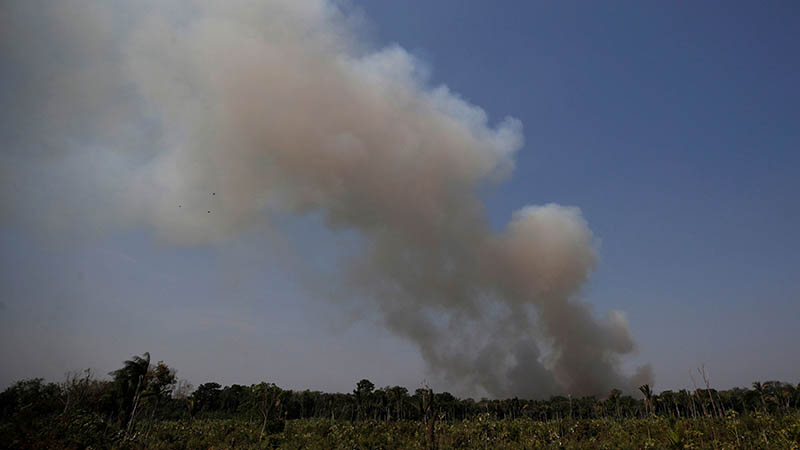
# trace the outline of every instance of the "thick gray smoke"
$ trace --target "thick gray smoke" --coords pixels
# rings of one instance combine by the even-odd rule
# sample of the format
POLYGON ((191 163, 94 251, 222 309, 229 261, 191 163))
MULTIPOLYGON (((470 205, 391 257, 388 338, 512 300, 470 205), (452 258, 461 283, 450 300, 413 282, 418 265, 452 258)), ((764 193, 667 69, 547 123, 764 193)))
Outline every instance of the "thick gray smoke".
POLYGON ((38 226, 61 227, 73 220, 152 227, 166 241, 183 244, 214 244, 253 227, 270 227, 271 220, 287 214, 320 213, 333 230, 355 230, 365 242, 364 250, 352 259, 346 273, 348 287, 372 302, 388 329, 416 344, 432 372, 467 391, 502 396, 540 396, 554 393, 599 394, 650 380, 647 366, 631 378, 620 372, 619 358, 634 351, 635 343, 620 312, 599 321, 578 296, 597 259, 592 234, 578 209, 551 204, 521 208, 501 232, 491 230, 477 190, 509 176, 523 142, 521 122, 509 117, 492 126, 483 111, 443 87, 429 87, 423 66, 399 46, 375 50, 359 41, 359 16, 325 0, 141 2, 111 6, 94 1, 60 1, 7 4, 0 38, 6 86, 13 86, 13 110, 6 109, 2 134, 10 144, 2 182, 3 209, 38 226), (82 180, 69 196, 60 193, 55 175, 82 180), (203 205, 209 192, 225 192, 210 216, 203 205), (44 198, 60 198, 56 208, 30 210, 44 198))

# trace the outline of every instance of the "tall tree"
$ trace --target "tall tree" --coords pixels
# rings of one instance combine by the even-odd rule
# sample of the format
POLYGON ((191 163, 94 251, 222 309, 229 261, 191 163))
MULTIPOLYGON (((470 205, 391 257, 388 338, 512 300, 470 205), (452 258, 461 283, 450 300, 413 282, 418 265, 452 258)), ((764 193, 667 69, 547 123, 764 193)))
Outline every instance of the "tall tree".
POLYGON ((143 386, 147 381, 148 370, 150 365, 150 354, 146 352, 140 357, 135 355, 129 360, 124 361, 123 367, 110 373, 113 378, 119 406, 119 416, 122 423, 132 423, 132 421, 139 398, 139 394, 143 386))
POLYGON ((371 397, 375 387, 373 383, 366 379, 362 379, 357 383, 356 388, 353 392, 356 400, 358 419, 363 419, 366 415, 371 405, 371 397))

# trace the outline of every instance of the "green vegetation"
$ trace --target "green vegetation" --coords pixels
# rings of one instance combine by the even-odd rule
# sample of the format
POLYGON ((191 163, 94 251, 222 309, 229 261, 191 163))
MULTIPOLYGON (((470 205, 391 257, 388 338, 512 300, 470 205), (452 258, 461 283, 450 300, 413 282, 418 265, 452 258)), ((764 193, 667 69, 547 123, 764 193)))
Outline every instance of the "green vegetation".
POLYGON ((418 388, 413 394, 400 386, 377 389, 369 380, 360 380, 351 394, 285 390, 269 383, 223 386, 216 383, 203 383, 189 395, 190 387, 177 382, 175 372, 162 362, 151 364, 148 354, 128 360, 106 380, 95 379, 90 372, 70 375, 63 383, 47 383, 40 379, 19 381, 0 394, 0 448, 152 448, 163 449, 240 448, 341 449, 364 448, 402 449, 459 448, 711 448, 800 448, 800 386, 777 382, 754 383, 751 389, 714 390, 709 388, 656 394, 646 385, 639 388, 644 397, 637 399, 615 390, 604 398, 555 396, 548 400, 485 400, 459 399, 449 394, 418 388))

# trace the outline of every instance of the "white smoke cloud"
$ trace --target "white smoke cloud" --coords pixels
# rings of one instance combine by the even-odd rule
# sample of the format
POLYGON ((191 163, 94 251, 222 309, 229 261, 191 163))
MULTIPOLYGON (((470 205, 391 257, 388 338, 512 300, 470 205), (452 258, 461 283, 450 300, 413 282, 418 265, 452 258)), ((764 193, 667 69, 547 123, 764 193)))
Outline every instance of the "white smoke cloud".
POLYGON ((348 287, 369 298, 388 329, 416 344, 432 372, 469 391, 496 395, 599 394, 651 378, 646 368, 635 380, 620 373, 618 359, 636 347, 621 312, 599 321, 578 295, 596 261, 593 236, 578 209, 553 204, 520 208, 503 232, 492 231, 476 190, 511 176, 515 153, 523 146, 522 122, 509 117, 492 126, 485 112, 443 87, 429 86, 426 68, 398 45, 377 50, 359 40, 358 15, 324 0, 155 2, 139 7, 75 1, 15 4, 3 24, 3 63, 16 67, 9 76, 18 110, 7 114, 10 124, 2 131, 16 170, 4 173, 2 207, 21 220, 53 228, 90 222, 153 228, 163 240, 181 244, 216 244, 250 228, 270 227, 271 219, 287 214, 320 213, 332 229, 356 230, 366 243, 364 251, 348 262, 348 287), (80 200, 91 199, 91 209, 48 186, 54 175, 78 181, 80 200), (221 193, 212 215, 206 207, 208 192, 221 193), (27 208, 32 201, 45 207, 27 208))

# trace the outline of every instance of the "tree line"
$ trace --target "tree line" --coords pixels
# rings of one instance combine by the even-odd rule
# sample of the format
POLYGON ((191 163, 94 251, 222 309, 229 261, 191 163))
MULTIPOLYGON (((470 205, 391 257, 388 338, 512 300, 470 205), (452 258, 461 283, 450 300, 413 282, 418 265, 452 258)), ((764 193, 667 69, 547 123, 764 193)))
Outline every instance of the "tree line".
POLYGON ((0 394, 0 429, 55 418, 92 416, 94 424, 116 433, 145 432, 157 420, 236 419, 261 424, 261 433, 277 432, 288 419, 326 418, 335 421, 461 421, 484 415, 497 420, 527 418, 539 421, 566 419, 628 418, 658 416, 679 418, 724 417, 758 412, 781 415, 796 411, 800 405, 800 386, 776 381, 756 382, 749 388, 718 390, 709 387, 703 371, 706 387, 692 390, 666 391, 656 394, 647 384, 640 388, 641 398, 628 395, 617 389, 604 396, 573 397, 560 395, 545 399, 460 399, 446 392, 434 392, 426 387, 411 392, 401 385, 378 388, 368 380, 360 380, 351 393, 328 393, 316 391, 283 389, 273 383, 223 386, 215 382, 202 383, 195 389, 177 379, 175 370, 161 361, 152 364, 148 353, 125 360, 122 367, 110 373, 111 379, 98 379, 89 371, 69 374, 63 382, 46 382, 41 378, 18 381, 0 394))

